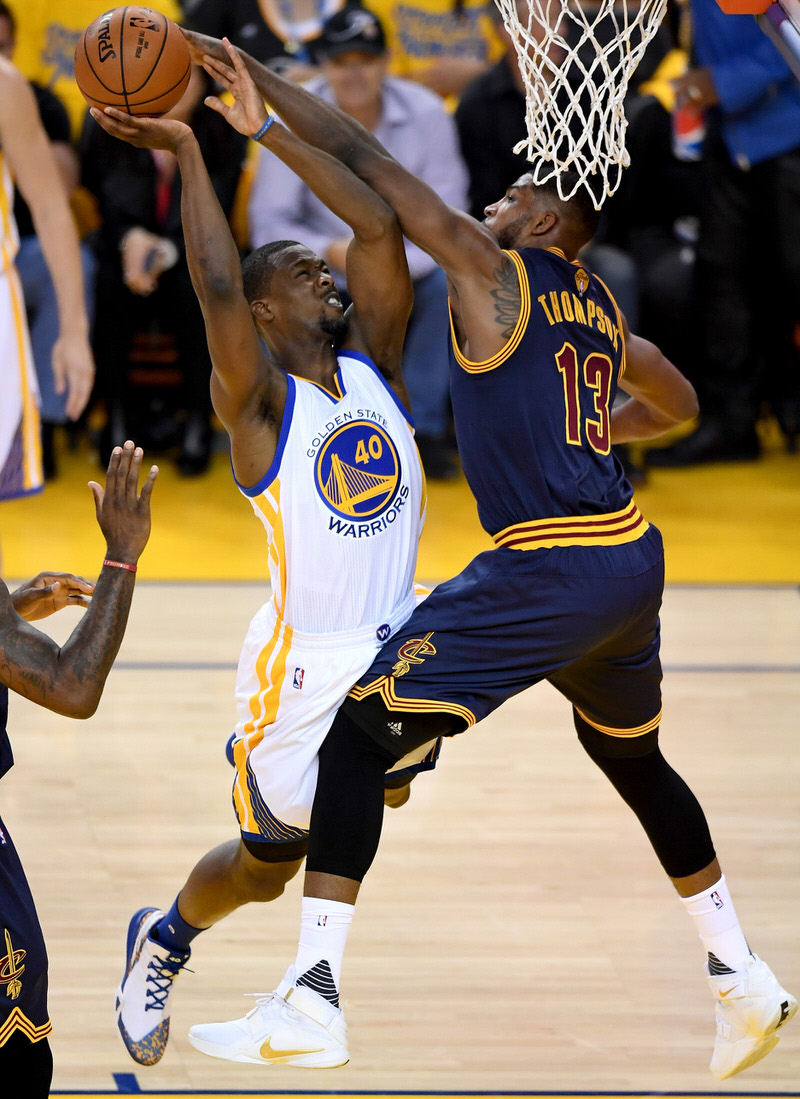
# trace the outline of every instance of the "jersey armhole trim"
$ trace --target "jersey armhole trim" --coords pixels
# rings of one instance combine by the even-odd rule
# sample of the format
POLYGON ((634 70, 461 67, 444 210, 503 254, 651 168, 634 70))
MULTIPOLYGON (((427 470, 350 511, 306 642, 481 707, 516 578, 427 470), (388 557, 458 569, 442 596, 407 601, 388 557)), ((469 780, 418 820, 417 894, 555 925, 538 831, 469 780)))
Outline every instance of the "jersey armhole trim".
POLYGON ((256 484, 250 487, 245 487, 237 480, 231 463, 232 473, 236 484, 240 491, 247 497, 254 498, 261 494, 277 477, 288 438, 289 431, 291 427, 296 399, 296 380, 291 374, 287 374, 287 392, 279 437, 274 457, 266 473, 256 484))
POLYGON ((458 365, 467 372, 473 374, 489 372, 502 364, 517 348, 526 330, 531 311, 531 302, 530 287, 522 257, 515 250, 504 250, 504 254, 510 258, 516 266, 521 300, 519 314, 513 330, 502 349, 495 355, 483 361, 474 361, 467 359, 459 349, 453 321, 452 311, 448 302, 448 308, 451 340, 454 356, 458 365))

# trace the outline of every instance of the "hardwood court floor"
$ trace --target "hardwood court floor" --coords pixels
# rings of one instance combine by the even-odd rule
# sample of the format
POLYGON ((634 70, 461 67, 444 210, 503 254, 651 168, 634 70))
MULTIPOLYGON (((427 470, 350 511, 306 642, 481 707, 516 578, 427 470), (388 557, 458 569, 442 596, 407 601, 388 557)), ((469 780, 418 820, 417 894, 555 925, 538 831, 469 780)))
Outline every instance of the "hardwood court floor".
MULTIPOLYGON (((231 727, 235 660, 248 618, 263 598, 263 545, 247 504, 235 499, 221 454, 209 479, 180 483, 164 461, 151 544, 146 552, 126 640, 97 714, 87 723, 70 723, 14 697, 9 722, 18 765, 2 782, 2 813, 23 853, 50 948, 55 1093, 271 1093, 550 1093, 800 1095, 800 1023, 794 1022, 769 1058, 733 1081, 716 1083, 706 1070, 713 1037, 713 1006, 703 983, 701 946, 632 816, 577 747, 566 704, 546 684, 522 694, 472 732, 447 744, 438 771, 417 781, 408 807, 388 815, 380 855, 362 891, 345 963, 344 992, 351 1033, 351 1064, 329 1073, 228 1064, 197 1055, 185 1037, 190 1024, 244 1014, 253 1003, 241 994, 272 989, 294 954, 301 887, 297 879, 278 903, 241 910, 197 940, 191 966, 175 990, 171 1043, 160 1065, 142 1070, 128 1059, 115 1032, 112 1009, 130 915, 143 904, 168 905, 199 854, 234 834, 223 746, 231 727)), ((800 989, 797 916, 800 906, 800 763, 796 747, 800 689, 800 617, 798 613, 798 460, 776 452, 753 466, 662 474, 636 495, 642 508, 664 530, 672 570, 664 606, 665 753, 695 789, 705 806, 749 941, 794 992, 800 989)), ((67 456, 64 475, 39 498, 0 508, 6 576, 24 576, 50 565, 94 574, 102 548, 84 481, 98 473, 85 454, 67 456)), ((420 575, 434 578, 452 571, 485 543, 463 485, 432 486, 430 522, 420 575)), ((61 638, 76 620, 67 612, 45 623, 61 638)))

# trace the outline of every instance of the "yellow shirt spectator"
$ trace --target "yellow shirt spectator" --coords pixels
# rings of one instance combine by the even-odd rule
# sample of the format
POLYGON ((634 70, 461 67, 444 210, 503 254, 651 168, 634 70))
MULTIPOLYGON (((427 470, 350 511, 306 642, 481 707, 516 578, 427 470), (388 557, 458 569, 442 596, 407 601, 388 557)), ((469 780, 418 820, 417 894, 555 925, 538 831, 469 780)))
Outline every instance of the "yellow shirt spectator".
POLYGON ((421 82, 444 97, 458 97, 468 82, 504 55, 504 47, 491 18, 486 0, 465 0, 460 4, 455 0, 364 0, 364 5, 376 14, 384 27, 391 59, 389 73, 421 82))
MULTIPOLYGON (((86 27, 113 4, 104 6, 101 0, 71 0, 57 4, 51 0, 6 0, 17 20, 17 41, 14 62, 27 78, 45 86, 59 98, 69 113, 73 136, 78 138, 87 106, 74 80, 73 59, 77 42, 86 27)), ((157 7, 161 13, 177 22, 181 19, 181 7, 175 0, 158 0, 157 7)))

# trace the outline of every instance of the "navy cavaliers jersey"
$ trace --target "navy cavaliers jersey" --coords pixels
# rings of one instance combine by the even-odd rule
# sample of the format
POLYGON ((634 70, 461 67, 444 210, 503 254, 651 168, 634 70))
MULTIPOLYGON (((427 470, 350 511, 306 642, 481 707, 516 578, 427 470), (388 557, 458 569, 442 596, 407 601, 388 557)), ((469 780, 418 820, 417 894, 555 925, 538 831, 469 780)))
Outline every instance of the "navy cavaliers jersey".
MULTIPOLYGON (((46 950, 33 899, 22 866, 10 835, 0 818, 0 1050, 12 1035, 20 1030, 32 1043, 44 1038, 53 1030, 48 1015, 47 999, 48 979, 46 950)), ((8 771, 14 762, 7 733, 8 688, 0 684, 0 777, 8 771)))
POLYGON ((523 548, 614 543, 636 539, 648 528, 632 501, 632 489, 611 449, 610 411, 626 361, 620 313, 606 286, 578 262, 569 262, 559 250, 526 249, 506 253, 516 265, 521 293, 521 312, 509 340, 497 355, 483 362, 469 362, 458 348, 451 323, 451 389, 458 444, 464 471, 477 503, 481 524, 498 544, 523 548))

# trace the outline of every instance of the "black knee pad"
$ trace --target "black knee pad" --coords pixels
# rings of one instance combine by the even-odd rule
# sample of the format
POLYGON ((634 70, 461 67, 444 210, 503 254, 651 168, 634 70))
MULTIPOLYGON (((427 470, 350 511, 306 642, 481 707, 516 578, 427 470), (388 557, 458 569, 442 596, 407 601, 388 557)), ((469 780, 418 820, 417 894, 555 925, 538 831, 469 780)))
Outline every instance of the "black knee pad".
POLYGON ((590 756, 638 818, 667 874, 673 878, 686 877, 704 869, 716 856, 706 820, 699 802, 682 778, 673 770, 664 758, 657 744, 658 728, 647 734, 651 747, 645 752, 609 753, 607 742, 616 739, 593 729, 576 712, 575 723, 581 743, 590 756))
POLYGON ((384 774, 396 762, 345 713, 340 710, 319 752, 319 769, 316 792, 312 810, 306 871, 330 874, 361 881, 371 865, 379 842, 384 808, 384 774))

